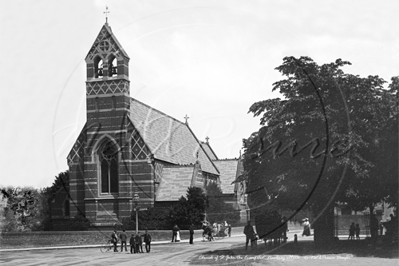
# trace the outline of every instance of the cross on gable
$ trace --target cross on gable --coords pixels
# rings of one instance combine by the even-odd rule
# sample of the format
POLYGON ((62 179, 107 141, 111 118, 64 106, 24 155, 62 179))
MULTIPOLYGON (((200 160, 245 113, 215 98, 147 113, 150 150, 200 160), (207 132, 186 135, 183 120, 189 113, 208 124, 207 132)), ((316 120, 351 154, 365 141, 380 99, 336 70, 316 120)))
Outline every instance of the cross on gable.
POLYGON ((188 118, 187 113, 185 117, 184 117, 186 125, 187 123, 188 125, 188 121, 189 117, 188 118))
POLYGON ((209 143, 209 139, 210 139, 207 135, 206 139, 205 137, 206 143, 209 143))

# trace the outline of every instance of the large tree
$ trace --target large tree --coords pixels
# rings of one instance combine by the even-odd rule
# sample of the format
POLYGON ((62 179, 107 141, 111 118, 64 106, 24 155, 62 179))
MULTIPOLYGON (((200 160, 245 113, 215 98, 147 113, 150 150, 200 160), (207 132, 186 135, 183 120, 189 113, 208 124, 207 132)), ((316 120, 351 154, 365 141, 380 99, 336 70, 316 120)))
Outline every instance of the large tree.
POLYGON ((204 220, 206 207, 208 206, 208 201, 206 196, 202 188, 196 187, 188 187, 186 197, 183 196, 179 199, 178 204, 173 207, 170 213, 171 217, 172 217, 172 221, 180 226, 188 228, 190 224, 199 225, 204 220))
MULTIPOLYGON (((373 144, 376 139, 386 139, 383 133, 393 136, 385 130, 392 115, 392 105, 385 105, 387 101, 395 103, 394 93, 383 89, 384 80, 376 76, 361 77, 344 73, 341 68, 351 63, 339 59, 332 63, 319 66, 311 59, 307 57, 295 58, 286 56, 282 65, 276 68, 285 78, 273 84, 273 90, 279 91, 283 97, 261 101, 253 104, 250 109, 254 116, 260 116, 261 128, 243 143, 246 150, 244 162, 244 167, 248 174, 248 185, 249 205, 255 214, 269 208, 286 208, 298 211, 308 209, 313 211, 315 218, 315 240, 329 240, 333 235, 333 204, 338 201, 347 201, 349 196, 361 195, 369 199, 362 202, 364 206, 390 196, 389 192, 380 190, 377 199, 372 195, 367 196, 366 188, 358 184, 374 179, 371 169, 379 163, 378 158, 371 158, 368 153, 377 157, 373 144)), ((369 186, 373 186, 371 181, 369 186)))

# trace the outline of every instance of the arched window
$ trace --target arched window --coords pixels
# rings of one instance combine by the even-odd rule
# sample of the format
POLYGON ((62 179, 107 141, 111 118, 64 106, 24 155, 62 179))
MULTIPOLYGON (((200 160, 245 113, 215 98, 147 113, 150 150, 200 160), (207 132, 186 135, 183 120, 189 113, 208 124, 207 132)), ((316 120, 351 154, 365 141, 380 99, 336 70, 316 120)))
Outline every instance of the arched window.
POLYGON ((94 70, 95 78, 98 78, 103 77, 103 63, 102 59, 98 56, 94 59, 93 65, 94 63, 94 70))
POLYGON ((99 151, 99 155, 100 173, 101 193, 118 193, 118 152, 115 146, 111 142, 107 142, 99 151))
POLYGON ((117 61, 115 57, 116 56, 110 56, 109 60, 108 61, 108 76, 111 77, 116 76, 117 74, 117 61))

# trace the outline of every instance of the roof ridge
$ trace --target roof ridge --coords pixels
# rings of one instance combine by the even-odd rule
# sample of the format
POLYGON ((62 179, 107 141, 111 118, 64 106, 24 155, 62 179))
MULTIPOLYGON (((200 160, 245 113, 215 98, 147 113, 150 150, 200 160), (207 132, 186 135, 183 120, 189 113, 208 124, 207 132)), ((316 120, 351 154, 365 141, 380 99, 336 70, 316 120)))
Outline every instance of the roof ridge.
POLYGON ((226 158, 214 160, 211 161, 226 161, 233 160, 231 161, 235 160, 239 160, 239 158, 235 158, 237 157, 233 158, 226 158))

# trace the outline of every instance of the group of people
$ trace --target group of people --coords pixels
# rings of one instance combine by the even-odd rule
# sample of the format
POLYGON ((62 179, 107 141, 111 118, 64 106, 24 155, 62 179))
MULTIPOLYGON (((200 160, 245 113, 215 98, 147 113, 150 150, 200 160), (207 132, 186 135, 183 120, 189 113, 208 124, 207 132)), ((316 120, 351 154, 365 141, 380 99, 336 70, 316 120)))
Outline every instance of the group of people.
MULTIPOLYGON (((144 253, 142 246, 144 242, 145 244, 145 248, 147 253, 150 252, 151 248, 151 236, 148 232, 148 230, 145 230, 145 234, 141 235, 140 231, 135 235, 136 234, 132 234, 129 241, 130 247, 130 253, 144 253)), ((127 253, 127 242, 128 236, 124 229, 122 232, 118 237, 118 233, 115 229, 111 236, 111 241, 113 244, 114 248, 114 252, 118 252, 118 242, 120 242, 120 251, 123 252, 123 247, 127 253)))
MULTIPOLYGON (((181 238, 180 237, 180 228, 175 224, 172 230, 172 241, 170 242, 180 242, 181 238)), ((189 241, 190 244, 193 244, 194 229, 194 225, 192 223, 189 228, 189 232, 190 236, 189 241)))
POLYGON ((356 235, 356 239, 359 240, 360 238, 360 228, 359 224, 354 225, 356 224, 353 221, 351 225, 350 224, 349 233, 348 240, 353 240, 355 239, 355 235, 356 235))
POLYGON ((227 221, 220 223, 215 223, 211 225, 208 221, 204 221, 202 225, 203 232, 202 237, 203 235, 203 240, 204 242, 206 238, 209 242, 214 240, 214 236, 219 236, 224 237, 226 236, 231 237, 231 225, 227 223, 227 221))

